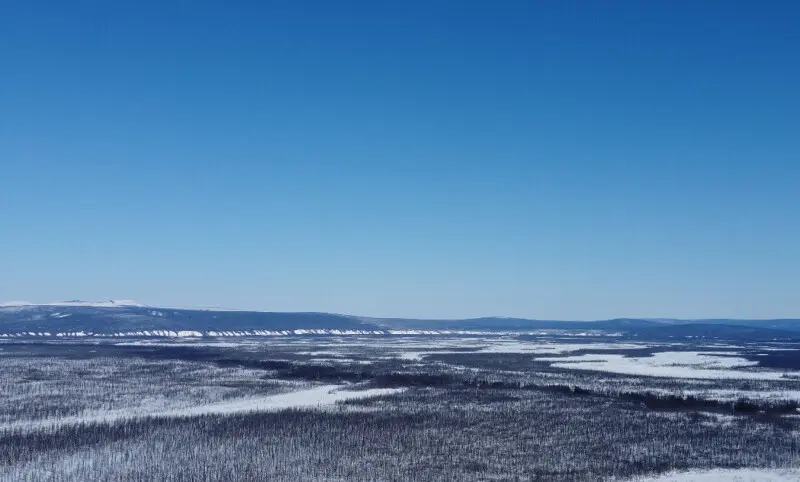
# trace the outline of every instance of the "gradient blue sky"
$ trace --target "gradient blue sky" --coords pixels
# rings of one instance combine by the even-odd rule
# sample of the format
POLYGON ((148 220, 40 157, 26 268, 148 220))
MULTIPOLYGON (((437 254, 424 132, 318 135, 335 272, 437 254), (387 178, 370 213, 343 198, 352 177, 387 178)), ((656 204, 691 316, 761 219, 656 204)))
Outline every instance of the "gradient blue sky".
POLYGON ((251 309, 341 312, 380 316, 455 317, 498 315, 564 319, 592 319, 622 316, 685 317, 798 317, 800 306, 800 1, 504 1, 35 1, 5 2, 0 22, 0 300, 131 299, 151 304, 220 306, 251 309))

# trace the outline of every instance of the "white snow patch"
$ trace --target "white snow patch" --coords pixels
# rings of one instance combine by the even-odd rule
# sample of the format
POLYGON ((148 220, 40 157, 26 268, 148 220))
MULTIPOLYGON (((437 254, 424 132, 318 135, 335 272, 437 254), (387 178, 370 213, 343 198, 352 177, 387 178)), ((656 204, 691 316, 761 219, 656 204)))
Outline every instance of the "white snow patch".
POLYGON ((202 337, 203 335, 201 332, 197 331, 178 331, 177 333, 177 337, 202 337))
POLYGON ((736 357, 718 357, 710 353, 692 352, 661 352, 649 357, 627 357, 615 354, 588 354, 577 356, 540 358, 539 360, 551 362, 551 366, 568 369, 589 370, 634 375, 676 378, 780 380, 790 377, 800 377, 800 372, 754 371, 733 370, 736 368, 756 366, 758 362, 736 357))
POLYGON ((358 391, 348 391, 340 390, 341 386, 337 385, 326 385, 319 387, 266 397, 242 399, 176 410, 166 413, 166 417, 190 416, 208 414, 223 414, 249 412, 276 411, 291 408, 316 408, 333 405, 337 402, 356 399, 387 395, 401 392, 404 389, 370 389, 358 391))
POLYGON ((187 407, 159 411, 147 410, 115 410, 79 416, 72 416, 31 421, 23 421, 0 425, 0 432, 18 429, 35 429, 94 423, 108 423, 131 419, 149 417, 164 418, 187 417, 210 414, 226 414, 275 411, 293 408, 319 409, 342 401, 388 395, 403 392, 405 388, 387 388, 352 391, 342 389, 346 385, 324 385, 318 387, 263 397, 250 397, 187 407))
POLYGON ((763 390, 723 389, 707 389, 703 390, 684 390, 682 394, 696 396, 700 398, 725 401, 735 401, 742 398, 750 400, 767 400, 774 401, 793 400, 795 401, 800 400, 800 390, 785 389, 763 390))
POLYGON ((247 341, 235 342, 209 341, 211 342, 198 342, 190 339, 185 341, 168 342, 144 340, 139 340, 135 341, 114 343, 115 346, 152 346, 175 347, 183 347, 187 346, 196 347, 241 347, 256 344, 247 341))
POLYGON ((422 361, 423 357, 434 352, 402 352, 398 354, 398 358, 405 360, 412 361, 422 361))
POLYGON ((678 472, 670 472, 659 476, 631 479, 632 481, 643 482, 795 482, 800 480, 800 469, 713 469, 711 470, 701 470, 678 472))

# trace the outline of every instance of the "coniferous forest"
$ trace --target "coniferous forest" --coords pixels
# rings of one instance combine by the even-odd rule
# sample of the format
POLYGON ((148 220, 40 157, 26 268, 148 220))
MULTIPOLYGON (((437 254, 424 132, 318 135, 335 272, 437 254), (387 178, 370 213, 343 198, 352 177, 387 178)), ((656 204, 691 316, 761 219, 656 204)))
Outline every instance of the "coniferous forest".
MULTIPOLYGON (((708 346, 629 346, 619 343, 578 344, 567 340, 496 340, 417 338, 298 337, 279 341, 197 342, 9 342, 0 346, 0 480, 9 481, 283 481, 427 481, 502 480, 565 481, 640 480, 670 471, 749 468, 779 471, 796 467, 800 461, 800 420, 797 416, 800 381, 773 368, 733 366, 731 349, 708 346), (630 360, 656 360, 668 352, 678 362, 702 356, 723 362, 684 368, 705 371, 704 378, 680 378, 584 369, 578 363, 593 356, 608 358, 627 351, 630 360)), ((737 360, 755 357, 753 346, 739 351, 737 360)))

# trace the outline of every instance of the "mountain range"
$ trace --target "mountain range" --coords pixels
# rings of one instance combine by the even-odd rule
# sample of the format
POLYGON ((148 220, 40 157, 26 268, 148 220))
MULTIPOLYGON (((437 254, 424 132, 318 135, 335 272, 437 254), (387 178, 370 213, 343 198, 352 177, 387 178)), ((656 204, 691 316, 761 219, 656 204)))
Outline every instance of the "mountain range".
POLYGON ((77 300, 57 303, 37 304, 18 302, 0 304, 0 338, 36 337, 193 337, 328 335, 404 335, 471 334, 523 334, 544 331, 556 331, 572 335, 610 335, 659 339, 682 338, 705 338, 751 340, 800 340, 800 319, 745 320, 741 319, 715 319, 693 320, 624 318, 590 321, 543 320, 501 317, 438 320, 434 319, 376 318, 326 313, 291 313, 229 310, 214 308, 174 308, 154 307, 128 301, 87 302, 77 300))

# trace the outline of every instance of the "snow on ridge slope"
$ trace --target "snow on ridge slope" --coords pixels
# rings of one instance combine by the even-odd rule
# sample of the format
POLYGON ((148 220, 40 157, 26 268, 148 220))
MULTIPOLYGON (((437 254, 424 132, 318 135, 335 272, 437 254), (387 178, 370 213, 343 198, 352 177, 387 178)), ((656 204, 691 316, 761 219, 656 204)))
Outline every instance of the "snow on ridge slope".
POLYGON ((363 330, 345 329, 298 329, 279 330, 230 330, 208 331, 186 330, 171 330, 157 329, 117 332, 66 331, 46 332, 40 330, 9 333, 0 332, 0 339, 9 339, 39 337, 74 338, 193 338, 266 337, 301 336, 327 335, 332 336, 439 336, 514 336, 522 334, 535 334, 535 332, 524 332, 456 330, 381 330, 367 329, 363 330))

